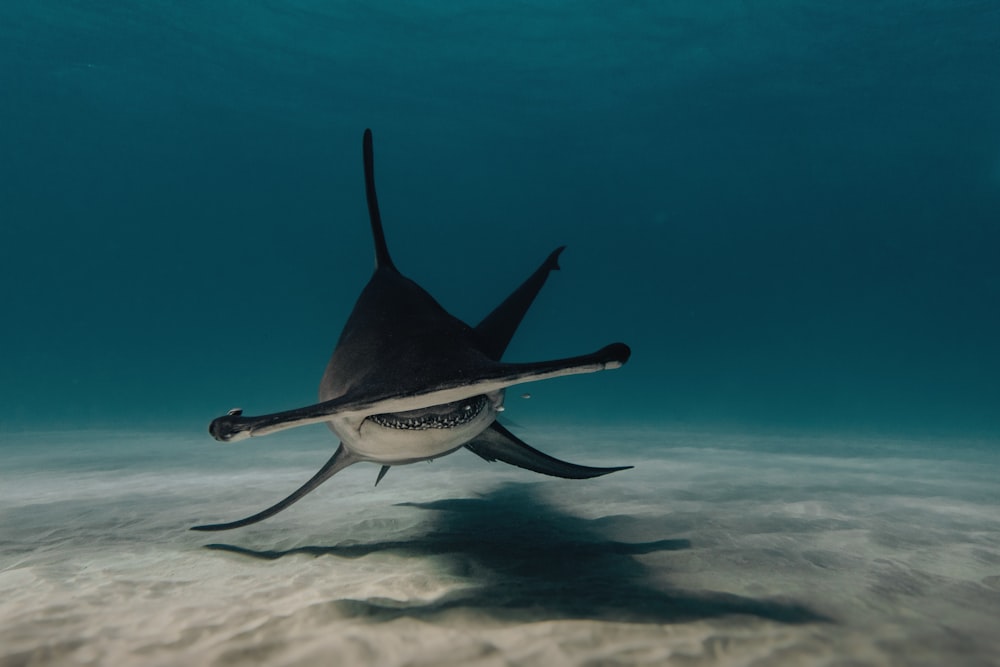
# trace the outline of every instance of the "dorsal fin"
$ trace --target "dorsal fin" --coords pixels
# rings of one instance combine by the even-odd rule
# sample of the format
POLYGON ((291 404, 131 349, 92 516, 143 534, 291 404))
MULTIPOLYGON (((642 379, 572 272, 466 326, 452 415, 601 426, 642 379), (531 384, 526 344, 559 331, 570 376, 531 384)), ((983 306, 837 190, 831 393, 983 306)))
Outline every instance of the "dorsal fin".
POLYGON ((374 174, 373 142, 371 129, 366 129, 363 138, 363 155, 365 182, 367 202, 374 241, 376 258, 376 268, 386 268, 396 271, 395 267, 388 250, 382 225, 375 187, 374 174))

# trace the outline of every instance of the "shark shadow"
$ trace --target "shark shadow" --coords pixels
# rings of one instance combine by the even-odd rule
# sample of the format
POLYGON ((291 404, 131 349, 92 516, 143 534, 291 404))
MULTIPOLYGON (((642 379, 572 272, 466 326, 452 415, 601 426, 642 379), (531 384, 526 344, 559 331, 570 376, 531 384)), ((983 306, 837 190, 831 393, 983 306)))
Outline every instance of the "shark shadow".
POLYGON ((497 620, 515 622, 580 619, 638 623, 674 623, 736 615, 745 615, 790 624, 830 621, 823 616, 795 602, 757 599, 712 591, 686 591, 665 585, 662 575, 633 558, 638 555, 687 550, 691 545, 688 539, 666 539, 632 544, 607 538, 601 527, 613 519, 586 519, 567 514, 542 499, 536 484, 506 484, 479 497, 402 504, 436 513, 426 534, 410 539, 326 546, 305 546, 284 550, 256 550, 228 544, 208 544, 206 548, 269 561, 302 554, 318 557, 358 558, 377 553, 435 560, 448 574, 469 580, 469 586, 426 604, 373 599, 336 601, 341 613, 380 622, 402 617, 433 619, 452 611, 474 611, 497 620))

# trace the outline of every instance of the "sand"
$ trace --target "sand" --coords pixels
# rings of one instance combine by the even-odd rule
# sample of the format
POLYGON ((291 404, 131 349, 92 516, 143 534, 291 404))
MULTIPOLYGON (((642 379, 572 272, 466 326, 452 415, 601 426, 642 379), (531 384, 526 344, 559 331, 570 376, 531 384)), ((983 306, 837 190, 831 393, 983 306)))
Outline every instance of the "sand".
POLYGON ((597 430, 569 426, 520 432, 541 449, 590 465, 638 464, 636 469, 589 481, 562 481, 483 461, 464 451, 428 464, 396 468, 374 489, 376 465, 356 465, 283 514, 251 527, 222 533, 191 533, 190 524, 238 519, 283 498, 326 460, 334 444, 320 427, 223 446, 202 435, 112 432, 5 434, 0 475, 0 665, 574 665, 1000 665, 1000 448, 997 443, 892 441, 839 437, 756 437, 655 429, 597 430))

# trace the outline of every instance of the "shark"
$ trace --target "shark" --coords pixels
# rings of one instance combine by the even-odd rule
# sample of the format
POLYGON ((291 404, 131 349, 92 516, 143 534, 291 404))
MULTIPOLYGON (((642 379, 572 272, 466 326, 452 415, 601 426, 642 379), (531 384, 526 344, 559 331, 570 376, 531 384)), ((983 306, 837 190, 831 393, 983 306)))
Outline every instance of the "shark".
POLYGON ((245 415, 236 408, 210 422, 209 432, 217 441, 234 442, 309 424, 325 423, 340 442, 332 457, 304 484, 273 506, 238 521, 194 526, 191 530, 216 531, 238 528, 262 521, 288 508, 341 470, 361 461, 381 464, 375 484, 379 483, 391 467, 435 459, 465 448, 488 462, 499 461, 534 472, 567 479, 588 479, 633 467, 594 467, 575 464, 552 457, 526 444, 499 422, 507 387, 557 377, 620 368, 632 353, 625 343, 613 343, 589 354, 539 362, 511 363, 501 360, 512 338, 551 272, 560 268, 558 261, 565 245, 553 250, 535 271, 474 327, 449 314, 430 294, 396 268, 387 246, 375 186, 373 141, 371 129, 364 130, 362 146, 366 198, 375 252, 375 269, 348 318, 320 382, 318 403, 304 407, 256 416, 245 415))

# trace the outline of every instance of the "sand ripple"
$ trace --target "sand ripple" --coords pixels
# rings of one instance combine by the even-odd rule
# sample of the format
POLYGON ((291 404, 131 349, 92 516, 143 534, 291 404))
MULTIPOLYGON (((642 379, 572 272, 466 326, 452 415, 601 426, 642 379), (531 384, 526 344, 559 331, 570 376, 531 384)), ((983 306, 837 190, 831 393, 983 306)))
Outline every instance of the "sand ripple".
MULTIPOLYGON (((241 531, 208 536, 185 529, 200 520, 233 518, 261 508, 295 485, 308 470, 246 463, 236 472, 209 465, 197 470, 146 462, 117 469, 64 470, 19 456, 23 470, 5 470, 0 480, 0 667, 35 665, 546 665, 990 665, 1000 653, 995 625, 1000 609, 1000 500, 990 481, 999 477, 995 459, 957 456, 918 457, 856 458, 782 451, 776 444, 756 452, 746 446, 678 447, 674 435, 657 455, 643 432, 645 464, 629 473, 583 483, 543 479, 456 455, 439 464, 401 470, 372 490, 374 471, 360 466, 280 517, 241 531)), ((327 452, 302 451, 293 460, 321 462, 327 452)), ((159 447, 175 453, 187 445, 166 440, 159 447)), ((620 447, 629 448, 628 434, 618 434, 620 447)))

